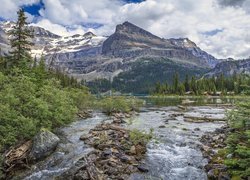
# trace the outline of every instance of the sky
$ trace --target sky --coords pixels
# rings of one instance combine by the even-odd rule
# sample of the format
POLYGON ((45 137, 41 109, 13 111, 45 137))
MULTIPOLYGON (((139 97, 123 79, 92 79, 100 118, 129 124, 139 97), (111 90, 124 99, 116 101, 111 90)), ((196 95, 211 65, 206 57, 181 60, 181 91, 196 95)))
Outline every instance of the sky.
POLYGON ((128 21, 149 31, 154 34, 164 38, 188 38, 196 43, 202 49, 218 58, 228 58, 230 57, 238 59, 246 58, 250 57, 250 0, 0 0, 0 4, 5 8, 0 8, 0 20, 16 20, 16 12, 20 7, 24 8, 29 22, 33 24, 44 28, 56 34, 66 36, 76 34, 81 34, 90 31, 98 35, 110 36, 115 30, 116 25, 128 21))

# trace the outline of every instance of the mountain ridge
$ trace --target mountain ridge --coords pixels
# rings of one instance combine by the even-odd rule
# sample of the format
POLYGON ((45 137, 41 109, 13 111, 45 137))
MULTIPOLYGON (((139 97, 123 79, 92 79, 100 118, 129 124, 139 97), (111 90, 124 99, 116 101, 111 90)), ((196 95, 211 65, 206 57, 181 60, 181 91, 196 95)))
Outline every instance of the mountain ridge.
POLYGON ((129 59, 134 58, 140 56, 150 56, 166 57, 172 59, 180 59, 182 63, 192 63, 196 65, 201 66, 206 65, 212 68, 220 61, 211 55, 202 50, 193 42, 186 38, 174 39, 166 39, 158 37, 147 31, 129 22, 125 22, 125 23, 117 25, 115 33, 108 38, 104 41, 102 50, 102 54, 109 56, 120 57, 120 58, 129 59))
MULTIPOLYGON (((200 49, 194 42, 187 38, 173 38, 167 39, 161 38, 129 22, 125 22, 116 26, 115 32, 108 37, 98 36, 89 31, 84 34, 77 34, 70 36, 60 36, 50 32, 43 28, 34 26, 28 26, 34 31, 35 37, 33 40, 34 46, 31 51, 32 55, 37 57, 44 56, 47 63, 80 80, 93 81, 96 79, 102 79, 115 80, 120 83, 128 83, 134 81, 131 79, 123 79, 127 77, 132 78, 128 75, 136 70, 142 71, 135 79, 142 79, 139 77, 143 76, 143 66, 152 68, 152 72, 157 72, 157 78, 167 74, 171 75, 167 72, 175 72, 170 68, 176 68, 181 69, 180 73, 194 74, 197 76, 201 76, 208 72, 213 72, 213 68, 218 69, 218 64, 223 63, 224 60, 217 59, 213 56, 200 49), (140 69, 136 67, 139 63, 140 69), (161 64, 165 69, 160 68, 161 64), (159 75, 158 71, 162 71, 159 75)), ((6 33, 11 29, 13 24, 10 22, 5 23, 0 23, 0 40, 1 54, 6 54, 10 47, 7 39, 8 37, 6 33)), ((150 87, 157 80, 155 76, 154 80, 147 77, 144 81, 149 81, 150 87)), ((160 81, 168 80, 169 82, 170 77, 165 77, 160 81)), ((235 66, 230 67, 235 68, 235 66)))

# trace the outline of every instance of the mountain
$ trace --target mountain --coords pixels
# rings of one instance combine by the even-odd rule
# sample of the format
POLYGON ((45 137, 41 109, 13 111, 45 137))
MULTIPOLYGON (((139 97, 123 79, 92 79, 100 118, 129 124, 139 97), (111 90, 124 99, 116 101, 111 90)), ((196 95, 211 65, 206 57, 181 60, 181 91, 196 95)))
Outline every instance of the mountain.
MULTIPOLYGON (((28 28, 34 32, 34 36, 33 40, 34 46, 32 47, 31 54, 34 56, 40 57, 42 55, 46 56, 48 60, 50 58, 49 57, 57 55, 59 56, 62 55, 70 57, 70 53, 80 52, 81 51, 85 51, 85 52, 90 49, 99 49, 95 51, 101 52, 101 47, 103 42, 106 38, 101 36, 97 36, 90 32, 86 32, 88 33, 82 35, 78 34, 71 36, 60 36, 50 32, 41 27, 33 26, 29 25, 28 28)), ((1 39, 4 39, 4 43, 1 44, 1 47, 5 46, 9 46, 9 43, 7 33, 13 28, 14 24, 15 23, 9 22, 0 22, 0 43, 2 42, 1 39)), ((60 60, 57 61, 60 62, 60 60)))
MULTIPOLYGON (((114 88, 123 92, 130 92, 147 93, 154 85, 158 81, 171 83, 172 76, 175 72, 179 72, 181 80, 187 74, 196 76, 200 76, 215 67, 221 60, 217 59, 199 48, 196 44, 187 38, 172 39, 167 39, 161 38, 129 22, 126 22, 117 26, 114 33, 108 37, 98 36, 90 32, 83 34, 78 34, 66 37, 54 34, 40 27, 32 26, 28 27, 34 31, 35 36, 33 40, 35 45, 32 49, 32 56, 37 57, 44 56, 47 63, 75 77, 79 80, 85 80, 96 87, 95 79, 105 79, 112 82, 114 88), (141 83, 142 87, 137 87, 141 83)), ((7 33, 13 28, 13 23, 9 22, 0 23, 0 46, 4 53, 8 52, 9 46, 8 37, 7 33)))
POLYGON ((215 58, 204 51, 197 47, 195 43, 186 38, 176 39, 164 39, 156 36, 126 21, 125 23, 118 25, 114 34, 113 34, 103 43, 102 54, 105 55, 117 57, 127 60, 133 59, 144 56, 158 57, 162 57, 170 59, 176 62, 198 66, 202 67, 206 66, 212 68, 220 61, 215 58))
POLYGON ((231 76, 235 74, 250 74, 250 59, 241 60, 237 60, 229 59, 229 60, 219 63, 214 67, 216 68, 211 69, 209 72, 204 75, 204 77, 210 77, 214 76, 216 77, 222 74, 224 74, 226 76, 231 76))

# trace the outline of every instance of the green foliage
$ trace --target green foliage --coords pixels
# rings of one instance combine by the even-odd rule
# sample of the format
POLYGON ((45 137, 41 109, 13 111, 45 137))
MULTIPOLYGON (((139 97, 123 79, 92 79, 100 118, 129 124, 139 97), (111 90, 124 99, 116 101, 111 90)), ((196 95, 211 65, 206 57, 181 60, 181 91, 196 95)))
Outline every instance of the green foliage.
POLYGON ((5 177, 3 173, 3 166, 2 161, 3 163, 3 157, 1 153, 0 155, 0 179, 5 179, 5 177))
MULTIPOLYGON (((91 93, 98 94, 102 92, 106 92, 112 89, 112 84, 109 80, 105 79, 97 79, 91 82, 89 82, 86 84, 90 87, 91 93)), ((82 84, 85 84, 85 82, 82 82, 82 84)))
MULTIPOLYGON (((43 56, 39 61, 35 58, 34 60, 29 56, 31 32, 27 28, 26 18, 23 10, 18 10, 18 20, 12 32, 10 33, 12 50, 9 57, 4 57, 0 56, 0 152, 2 152, 19 141, 23 141, 31 139, 40 129, 44 129, 53 130, 58 127, 62 126, 71 122, 75 119, 75 115, 78 110, 84 110, 90 108, 91 103, 93 105, 92 96, 88 93, 88 89, 78 84, 76 79, 69 77, 64 73, 56 69, 47 68, 43 56)), ((0 164, 0 179, 4 179, 2 172, 2 164, 0 164)), ((2 163, 2 156, 0 156, 0 163, 2 163)))
POLYGON ((233 111, 229 114, 229 121, 230 127, 234 129, 234 131, 230 133, 230 134, 227 140, 227 147, 229 153, 233 155, 233 157, 225 160, 225 164, 227 165, 232 176, 237 177, 245 178, 250 176, 250 122, 250 103, 248 102, 242 102, 237 105, 237 109, 233 111))
POLYGON ((59 81, 55 79, 47 80, 43 79, 43 84, 37 83, 36 79, 22 74, 15 76, 6 76, 0 73, 0 82, 1 86, 0 91, 0 100, 1 98, 0 107, 0 145, 2 148, 13 144, 18 140, 26 139, 32 137, 41 127, 52 129, 68 123, 72 121, 77 110, 77 104, 71 96, 72 91, 62 89, 59 81))
POLYGON ((226 78, 222 75, 216 78, 215 77, 198 79, 194 76, 193 75, 190 81, 188 74, 187 76, 186 74, 185 81, 180 83, 178 74, 174 74, 173 78, 173 82, 172 86, 166 86, 166 84, 162 83, 163 84, 158 83, 155 85, 155 89, 153 93, 158 95, 171 94, 175 94, 182 95, 186 93, 186 92, 190 92, 187 94, 200 95, 218 95, 215 91, 219 91, 221 95, 243 94, 247 95, 250 94, 250 80, 249 76, 245 75, 235 75, 232 77, 228 77, 226 78))
POLYGON ((132 130, 129 132, 129 136, 130 140, 134 143, 132 144, 140 144, 140 143, 144 145, 146 145, 153 137, 153 129, 150 130, 150 133, 147 133, 143 131, 140 131, 136 129, 132 130))
POLYGON ((108 114, 110 114, 116 112, 128 112, 134 110, 138 110, 142 105, 143 103, 144 102, 136 98, 131 98, 119 96, 120 97, 106 97, 100 100, 99 99, 98 105, 102 110, 108 114))
POLYGON ((95 97, 91 95, 86 87, 82 87, 80 88, 68 88, 67 91, 68 91, 71 98, 74 102, 74 103, 80 111, 82 111, 90 109, 97 108, 97 101, 95 97))

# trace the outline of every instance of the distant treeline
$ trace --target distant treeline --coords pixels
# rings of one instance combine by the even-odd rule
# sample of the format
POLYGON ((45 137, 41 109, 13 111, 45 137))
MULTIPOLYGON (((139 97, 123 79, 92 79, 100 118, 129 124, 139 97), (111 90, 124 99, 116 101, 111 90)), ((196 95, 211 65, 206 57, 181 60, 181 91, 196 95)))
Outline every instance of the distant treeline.
POLYGON ((199 79, 193 76, 190 78, 187 74, 185 80, 182 82, 180 81, 178 73, 175 73, 172 78, 172 84, 164 83, 159 83, 161 82, 156 83, 155 88, 153 94, 158 95, 166 95, 170 94, 183 95, 225 95, 244 94, 249 95, 250 93, 250 77, 247 75, 238 75, 234 74, 234 75, 230 77, 225 77, 222 73, 220 76, 216 77, 215 76, 210 78, 201 78, 199 79))

